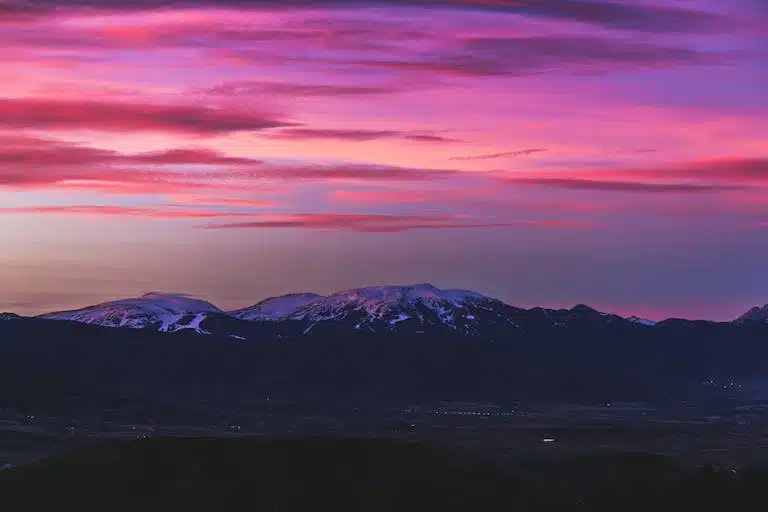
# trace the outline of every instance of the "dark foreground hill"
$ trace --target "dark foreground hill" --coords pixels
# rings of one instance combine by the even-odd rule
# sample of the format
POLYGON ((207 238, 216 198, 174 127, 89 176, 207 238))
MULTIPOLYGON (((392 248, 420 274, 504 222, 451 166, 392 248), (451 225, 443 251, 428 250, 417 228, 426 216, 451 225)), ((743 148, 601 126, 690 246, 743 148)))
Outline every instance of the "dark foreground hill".
POLYGON ((330 405, 339 403, 404 405, 446 400, 509 403, 526 400, 600 404, 609 401, 652 401, 683 394, 688 402, 722 388, 703 385, 707 382, 763 381, 768 357, 768 326, 759 325, 673 324, 651 329, 618 330, 591 324, 529 332, 526 336, 495 340, 366 333, 339 335, 314 333, 294 339, 275 339, 270 337, 246 342, 225 337, 108 328, 63 321, 24 319, 0 322, 0 408, 36 408, 76 402, 89 411, 118 407, 126 401, 154 404, 159 407, 181 407, 204 403, 216 404, 217 409, 265 399, 308 402, 330 405))
POLYGON ((373 439, 292 438, 278 439, 203 439, 157 438, 94 447, 82 452, 57 456, 27 467, 0 472, 0 493, 3 511, 92 510, 126 511, 333 510, 385 511, 514 510, 538 511, 583 510, 752 510, 760 504, 768 477, 768 471, 731 472, 679 467, 666 458, 647 455, 622 455, 576 459, 510 467, 500 467, 422 442, 373 439))

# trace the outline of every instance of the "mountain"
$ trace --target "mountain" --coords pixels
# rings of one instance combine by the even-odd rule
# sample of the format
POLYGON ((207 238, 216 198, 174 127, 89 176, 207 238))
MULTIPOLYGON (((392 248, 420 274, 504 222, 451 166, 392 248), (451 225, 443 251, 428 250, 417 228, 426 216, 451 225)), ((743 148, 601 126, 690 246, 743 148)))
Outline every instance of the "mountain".
MULTIPOLYGON (((415 324, 413 329, 389 330, 388 315, 416 311, 439 318, 439 299, 429 308, 406 292, 413 300, 384 302, 382 317, 368 318, 369 311, 351 310, 352 319, 322 320, 307 332, 308 323, 300 320, 250 322, 219 313, 207 313, 200 327, 211 335, 201 337, 192 328, 167 333, 151 329, 111 328, 77 322, 37 318, 0 322, 0 407, 64 408, 88 411, 141 406, 150 419, 170 409, 225 411, 246 410, 270 396, 270 405, 287 401, 323 409, 351 403, 386 407, 442 401, 515 403, 519 401, 545 401, 598 404, 613 401, 667 401, 682 397, 691 404, 714 395, 747 393, 751 381, 764 390, 768 381, 764 364, 768 357, 768 324, 752 322, 741 324, 673 320, 649 328, 584 307, 559 310, 524 310, 487 303, 502 310, 498 326, 478 325, 479 332, 466 336, 462 323, 415 324), (713 387, 706 382, 742 382, 745 389, 713 387), (353 328, 360 315, 374 330, 353 328)), ((459 294, 458 320, 487 302, 459 294)), ((408 321, 394 323, 398 329, 408 321)))
POLYGON ((267 320, 275 321, 284 319, 293 313, 322 298, 321 295, 313 293, 295 293, 281 296, 268 298, 252 306, 245 308, 229 312, 230 315, 240 319, 252 321, 267 320))
POLYGON ((502 325, 509 328, 518 328, 512 317, 517 309, 502 302, 471 291, 459 290, 441 290, 430 284, 418 284, 406 286, 386 286, 352 289, 336 293, 314 301, 289 315, 285 319, 306 322, 305 332, 330 327, 337 329, 341 327, 374 332, 436 329, 452 330, 463 334, 472 335, 479 333, 482 329, 502 325))
POLYGON ((205 301, 184 295, 154 292, 136 298, 124 299, 100 304, 76 310, 43 314, 37 318, 53 320, 66 320, 107 327, 123 327, 136 329, 151 328, 164 332, 173 332, 178 330, 191 329, 201 333, 206 333, 200 326, 209 314, 224 314, 219 308, 205 301))
POLYGON ((569 309, 517 308, 472 291, 442 290, 428 284, 353 289, 318 298, 308 295, 268 299, 250 311, 262 320, 246 320, 224 312, 209 303, 182 295, 154 293, 73 311, 0 322, 0 407, 54 404, 90 409, 122 407, 126 400, 152 407, 245 407, 264 398, 335 406, 344 403, 394 405, 448 401, 512 403, 525 400, 588 403, 615 401, 672 400, 682 396, 691 403, 706 395, 744 393, 752 381, 761 394, 767 388, 768 322, 712 322, 671 319, 651 325, 579 305, 569 309), (744 388, 706 386, 702 382, 744 382, 744 388))
POLYGON ((341 334, 359 332, 388 335, 436 335, 496 339, 549 329, 598 329, 603 327, 628 330, 653 327, 654 323, 633 317, 626 319, 619 316, 600 312, 586 305, 578 305, 570 309, 517 308, 498 300, 472 291, 440 289, 429 283, 411 285, 366 287, 347 290, 324 296, 313 293, 295 293, 266 299, 252 306, 237 310, 225 312, 208 302, 184 295, 154 292, 137 298, 109 302, 77 310, 43 314, 37 318, 52 320, 66 320, 106 327, 122 327, 170 332, 186 330, 199 334, 217 334, 240 340, 295 337, 310 334, 341 334))
POLYGON ((768 305, 760 307, 755 307, 740 317, 736 321, 737 323, 750 322, 757 322, 768 323, 768 305))
POLYGON ((538 307, 526 311, 526 318, 529 323, 532 322, 538 327, 544 325, 559 328, 566 328, 578 326, 582 327, 591 326, 603 326, 630 325, 630 321, 620 316, 598 311, 593 308, 583 304, 579 304, 569 309, 558 309, 556 310, 538 307))
POLYGON ((0 313, 0 321, 4 321, 17 320, 22 319, 22 317, 13 313, 3 312, 4 313, 0 313))
MULTIPOLYGON (((135 298, 108 302, 76 310, 43 314, 36 318, 48 320, 65 320, 107 327, 122 327, 169 332, 185 331, 197 334, 213 335, 242 341, 251 340, 297 338, 309 335, 345 336, 354 332, 387 337, 423 337, 434 336, 494 340, 550 335, 554 332, 618 336, 633 336, 636 331, 672 329, 676 331, 687 329, 712 328, 716 322, 669 319, 656 322, 633 316, 627 317, 601 312, 582 303, 569 309, 518 308, 493 298, 468 290, 440 289, 429 283, 411 285, 366 287, 347 290, 324 296, 313 293, 295 293, 269 298, 245 308, 226 312, 208 302, 185 295, 154 292, 135 298)), ((755 308, 730 324, 738 326, 754 323, 768 323, 768 306, 755 308)), ((0 319, 21 318, 11 314, 3 314, 0 319)))

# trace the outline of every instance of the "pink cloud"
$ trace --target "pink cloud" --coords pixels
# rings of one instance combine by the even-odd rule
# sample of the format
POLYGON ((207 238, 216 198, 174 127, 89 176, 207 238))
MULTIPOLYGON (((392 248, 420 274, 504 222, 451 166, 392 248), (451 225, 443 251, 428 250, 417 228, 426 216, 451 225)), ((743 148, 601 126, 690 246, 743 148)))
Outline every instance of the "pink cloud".
POLYGON ((360 142, 385 139, 400 139, 417 142, 429 142, 456 143, 461 141, 450 138, 432 134, 422 134, 402 131, 388 130, 346 129, 323 129, 295 128, 294 129, 282 130, 266 135, 269 138, 295 140, 328 139, 333 140, 357 141, 360 142))
POLYGON ((270 115, 245 110, 239 111, 223 110, 201 106, 78 100, 61 100, 38 98, 0 99, 0 127, 15 129, 60 130, 86 130, 112 132, 151 132, 155 131, 199 135, 212 135, 242 131, 255 131, 294 125, 270 115))
POLYGON ((257 214, 234 212, 223 212, 199 210, 192 210, 169 207, 132 207, 108 205, 66 205, 60 206, 5 207, 0 209, 0 215, 18 215, 43 214, 60 216, 65 215, 82 216, 98 218, 103 217, 124 217, 158 219, 205 219, 251 217, 257 216, 257 214))
MULTIPOLYGON (((479 201, 499 199, 498 189, 488 188, 451 187, 447 188, 420 190, 381 189, 371 190, 336 190, 330 193, 329 198, 334 201, 373 204, 406 204, 465 203, 471 201, 479 201)), ((481 175, 478 185, 483 184, 481 175)))
POLYGON ((570 169, 558 172, 544 171, 533 177, 517 175, 496 174, 503 181, 513 184, 546 186, 556 188, 580 190, 685 194, 695 194, 730 191, 760 186, 768 184, 768 158, 753 157, 737 158, 713 159, 643 168, 632 167, 624 169, 570 169))
POLYGON ((696 161, 682 165, 680 168, 668 167, 633 170, 632 172, 646 177, 665 179, 678 179, 682 178, 700 180, 711 180, 720 182, 739 183, 768 184, 768 158, 760 157, 744 158, 722 158, 696 161))
POLYGON ((212 149, 204 148, 179 148, 162 151, 122 156, 120 160, 127 163, 146 164, 156 164, 160 165, 169 164, 219 165, 254 165, 262 163, 261 161, 248 158, 226 156, 219 152, 212 149))
POLYGON ((206 210, 188 209, 165 206, 155 208, 96 205, 58 205, 52 206, 13 207, 0 208, 0 215, 33 215, 82 216, 96 219, 108 217, 119 217, 145 219, 164 219, 168 220, 245 218, 252 219, 245 222, 218 224, 209 224, 201 227, 208 229, 241 229, 292 228, 379 233, 393 233, 419 229, 465 229, 511 227, 537 227, 579 229, 594 226, 590 223, 575 221, 545 220, 521 220, 507 221, 499 220, 469 221, 461 216, 439 215, 336 214, 305 213, 285 214, 267 214, 244 212, 223 212, 206 210))
POLYGON ((518 185, 525 185, 544 186, 564 189, 597 191, 675 194, 697 194, 729 191, 742 188, 726 185, 712 185, 677 183, 644 183, 632 181, 621 181, 595 180, 572 178, 510 178, 506 182, 518 185))
POLYGON ((481 160, 486 160, 497 159, 507 157, 512 157, 527 156, 538 153, 546 152, 548 149, 536 148, 532 148, 530 149, 525 149, 513 151, 483 155, 452 157, 448 160, 458 161, 481 160))
POLYGON ((289 181, 328 181, 333 180, 367 182, 405 182, 436 181, 458 176, 461 171, 446 169, 425 169, 382 165, 360 164, 315 165, 309 164, 273 164, 264 166, 255 170, 248 170, 236 172, 232 177, 249 178, 265 178, 289 181))
MULTIPOLYGON (((728 18, 696 7, 660 6, 645 3, 636 5, 607 0, 427 0, 405 2, 401 0, 362 0, 358 1, 318 0, 309 3, 304 0, 273 1, 257 0, 246 2, 239 0, 183 0, 173 5, 206 12, 218 8, 241 9, 242 13, 263 11, 286 12, 311 6, 317 9, 346 7, 354 9, 367 6, 392 7, 412 6, 422 10, 458 9, 495 12, 501 15, 506 13, 545 19, 558 19, 588 23, 619 29, 644 32, 673 33, 706 33, 720 31, 732 25, 728 18)), ((73 11, 93 16, 141 11, 157 14, 161 20, 168 2, 161 0, 145 0, 139 3, 124 1, 102 0, 71 0, 64 5, 54 1, 42 0, 34 4, 25 0, 6 0, 0 13, 0 19, 25 19, 31 16, 50 17, 59 12, 73 11)))
POLYGON ((393 85, 342 85, 289 82, 284 81, 280 82, 248 81, 239 81, 235 82, 228 82, 203 90, 202 92, 215 95, 221 95, 225 97, 240 96, 275 95, 293 97, 352 97, 359 96, 363 97, 396 93, 402 91, 400 87, 393 85))
POLYGON ((373 232, 377 233, 400 232, 418 229, 460 229, 533 226, 542 227, 580 229, 593 226, 591 223, 575 221, 535 220, 469 222, 465 219, 453 216, 419 216, 364 214, 289 214, 285 215, 266 216, 262 221, 242 222, 226 224, 211 224, 203 227, 210 229, 254 229, 277 228, 300 228, 339 231, 373 232))
POLYGON ((273 200, 250 198, 238 198, 213 196, 209 197, 205 196, 178 195, 169 197, 184 205, 192 205, 197 204, 211 206, 225 206, 248 207, 263 208, 276 206, 280 204, 273 200))
POLYGON ((128 154, 33 137, 0 137, 0 186, 18 189, 51 188, 91 189, 115 193, 149 193, 202 188, 237 190, 250 187, 262 188, 264 179, 285 182, 342 180, 340 181, 407 182, 443 180, 458 175, 458 171, 363 164, 348 164, 274 163, 251 158, 231 156, 208 148, 178 148, 151 152, 128 154), (191 172, 178 168, 179 165, 211 166, 207 172, 191 172))

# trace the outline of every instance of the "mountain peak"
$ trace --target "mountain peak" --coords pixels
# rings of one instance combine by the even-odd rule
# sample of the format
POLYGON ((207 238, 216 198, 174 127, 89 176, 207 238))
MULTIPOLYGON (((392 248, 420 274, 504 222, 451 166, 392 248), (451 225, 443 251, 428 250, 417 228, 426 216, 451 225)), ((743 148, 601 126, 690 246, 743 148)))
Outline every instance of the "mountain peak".
POLYGON ((309 329, 320 322, 350 322, 354 329, 379 330, 395 330, 405 325, 425 325, 442 326, 457 330, 470 331, 483 318, 493 316, 494 320, 502 316, 494 309, 508 307, 501 302, 472 291, 462 290, 442 290, 427 282, 409 285, 399 285, 377 286, 345 290, 319 299, 296 311, 288 318, 309 322, 309 329))
POLYGON ((587 305, 583 304, 578 304, 571 308, 571 312, 586 314, 597 313, 599 312, 595 309, 587 305))
POLYGON ((261 320, 281 320, 300 309, 305 307, 315 301, 323 297, 315 293, 292 293, 287 295, 272 297, 268 298, 252 306, 230 312, 231 315, 237 318, 254 321, 261 320))
POLYGON ((43 314, 40 318, 55 320, 68 320, 109 327, 145 328, 157 326, 162 331, 172 330, 172 326, 186 316, 211 313, 223 313, 220 309, 208 302, 187 295, 156 292, 151 292, 138 297, 111 301, 75 310, 43 314))
POLYGON ((768 304, 761 307, 758 306, 753 308, 743 315, 738 318, 736 322, 754 321, 761 322, 768 322, 768 304))

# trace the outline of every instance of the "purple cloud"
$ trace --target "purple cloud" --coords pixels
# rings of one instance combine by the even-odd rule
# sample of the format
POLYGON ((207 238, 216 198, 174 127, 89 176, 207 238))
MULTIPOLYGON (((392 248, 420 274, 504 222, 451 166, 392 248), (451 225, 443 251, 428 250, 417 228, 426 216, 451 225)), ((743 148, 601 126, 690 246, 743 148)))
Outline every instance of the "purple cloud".
POLYGON ((339 97, 380 95, 396 93, 402 91, 398 87, 392 86, 337 85, 321 84, 308 84, 285 82, 242 81, 225 83, 203 90, 207 93, 227 96, 246 96, 264 94, 274 95, 314 97, 339 97))
POLYGON ((597 180, 570 178, 513 178, 504 180, 510 184, 542 186, 574 190, 606 191, 621 192, 676 194, 691 194, 712 193, 742 189, 742 187, 727 185, 711 185, 680 183, 652 183, 597 180))
POLYGON ((296 129, 281 130, 268 135, 269 138, 296 140, 321 139, 329 139, 351 141, 368 141, 397 138, 417 142, 461 142, 457 140, 430 134, 417 134, 409 132, 386 130, 344 129, 324 129, 294 128, 296 129))
POLYGON ((284 9, 330 7, 355 9, 370 6, 408 7, 417 9, 432 8, 441 8, 510 13, 540 18, 567 20, 635 31, 658 33, 702 33, 722 31, 732 24, 729 20, 718 14, 690 8, 621 2, 613 0, 268 0, 66 0, 38 0, 33 4, 24 0, 10 0, 2 4, 0 14, 9 17, 51 12, 55 9, 78 8, 86 7, 98 9, 131 11, 175 7, 224 7, 248 9, 284 9))
POLYGON ((14 99, 0 99, 0 128, 66 130, 90 130, 110 132, 128 132, 157 131, 207 135, 245 131, 255 131, 280 127, 295 126, 295 123, 285 122, 272 115, 248 111, 235 111, 188 105, 160 105, 148 103, 132 103, 108 101, 76 100, 60 100, 44 98, 18 98, 14 99))

